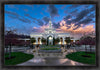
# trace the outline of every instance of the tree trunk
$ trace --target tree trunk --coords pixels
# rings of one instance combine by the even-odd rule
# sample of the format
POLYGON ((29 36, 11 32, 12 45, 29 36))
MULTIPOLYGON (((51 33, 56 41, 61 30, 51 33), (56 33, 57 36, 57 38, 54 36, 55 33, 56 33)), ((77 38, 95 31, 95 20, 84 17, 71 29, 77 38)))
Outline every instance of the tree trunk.
POLYGON ((6 53, 8 53, 8 47, 6 47, 6 53))
POLYGON ((90 44, 90 53, 92 51, 91 46, 90 44))
POLYGON ((9 58, 11 58, 11 44, 9 47, 9 58))
POLYGON ((85 52, 87 52, 87 49, 85 44, 85 52))

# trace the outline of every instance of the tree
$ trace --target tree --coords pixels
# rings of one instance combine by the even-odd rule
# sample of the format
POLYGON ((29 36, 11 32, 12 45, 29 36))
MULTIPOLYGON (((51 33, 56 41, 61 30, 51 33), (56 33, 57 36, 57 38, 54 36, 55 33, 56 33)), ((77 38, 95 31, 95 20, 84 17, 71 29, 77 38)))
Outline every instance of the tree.
POLYGON ((94 43, 91 42, 93 42, 93 38, 89 36, 85 36, 87 37, 81 38, 80 42, 84 45, 85 45, 85 51, 87 51, 86 45, 90 45, 94 43))
POLYGON ((79 46, 80 44, 81 46, 81 41, 76 41, 75 44, 79 46))
POLYGON ((65 40, 66 43, 70 43, 71 42, 71 38, 70 37, 66 37, 65 40))
POLYGON ((74 48, 75 47, 75 43, 77 42, 71 42, 71 44, 74 48))
POLYGON ((96 44, 95 39, 96 38, 92 38, 89 44, 90 46, 90 52, 93 50, 91 49, 93 45, 95 45, 96 44))
POLYGON ((70 47, 71 38, 70 37, 66 37, 65 39, 66 45, 67 43, 67 48, 71 48, 70 47))
POLYGON ((42 37, 42 38, 41 40, 44 45, 46 43, 46 39, 42 37))
POLYGON ((8 30, 7 32, 6 30, 5 41, 5 45, 8 46, 9 46, 9 58, 11 58, 11 52, 12 44, 16 43, 15 34, 14 35, 15 30, 8 30))
POLYGON ((35 38, 33 37, 34 38, 30 38, 30 40, 32 44, 36 42, 35 38))
POLYGON ((26 42, 25 42, 28 47, 30 44, 30 40, 26 40, 26 42))
POLYGON ((55 41, 56 44, 60 42, 60 39, 58 38, 56 38, 55 41))

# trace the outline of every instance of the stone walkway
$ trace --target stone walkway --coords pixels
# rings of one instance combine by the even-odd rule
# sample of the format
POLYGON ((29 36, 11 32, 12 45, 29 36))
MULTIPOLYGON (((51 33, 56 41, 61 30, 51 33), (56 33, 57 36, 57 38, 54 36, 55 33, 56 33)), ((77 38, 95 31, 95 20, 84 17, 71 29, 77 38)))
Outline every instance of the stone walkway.
MULTIPOLYGON (((65 58, 65 54, 66 55, 74 51, 70 50, 67 50, 69 51, 62 53, 64 54, 58 53, 41 53, 35 54, 37 53, 30 52, 32 50, 27 50, 29 51, 25 52, 29 54, 32 53, 34 56, 35 57, 23 63, 16 65, 19 66, 57 66, 55 65, 60 66, 90 66, 87 64, 85 64, 74 61, 67 58, 65 58)), ((75 50, 74 52, 76 52, 75 50)))
POLYGON ((84 66, 82 65, 87 66, 89 65, 85 64, 74 61, 71 60, 66 58, 65 59, 57 58, 52 58, 48 57, 50 58, 34 58, 23 63, 16 65, 19 66, 54 66, 58 65, 59 66, 84 66))
POLYGON ((45 53, 45 55, 42 53, 43 54, 42 56, 39 56, 38 54, 35 53, 33 54, 34 55, 34 58, 31 59, 32 59, 25 62, 17 65, 17 66, 56 66, 57 65, 57 66, 87 66, 87 64, 80 63, 69 59, 71 59, 65 58, 65 55, 68 54, 65 52, 65 53, 63 53, 63 55, 60 54, 60 53, 58 54, 58 53, 55 53, 53 54, 53 53, 49 53, 49 56, 47 56, 48 55, 48 53, 45 53), (59 57, 59 55, 61 56, 59 57), (49 57, 49 56, 51 56, 49 57), (55 54, 55 55, 54 55, 55 54))

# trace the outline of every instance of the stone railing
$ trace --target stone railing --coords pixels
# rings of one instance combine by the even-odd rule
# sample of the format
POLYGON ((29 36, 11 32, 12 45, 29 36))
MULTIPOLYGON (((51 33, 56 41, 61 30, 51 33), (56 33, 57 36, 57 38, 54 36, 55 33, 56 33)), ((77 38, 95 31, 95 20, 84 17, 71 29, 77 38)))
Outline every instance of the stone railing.
POLYGON ((42 58, 51 57, 62 57, 64 55, 61 53, 38 53, 38 57, 42 57, 40 58, 44 57, 42 58))
POLYGON ((57 50, 38 50, 39 53, 61 53, 61 49, 57 50))

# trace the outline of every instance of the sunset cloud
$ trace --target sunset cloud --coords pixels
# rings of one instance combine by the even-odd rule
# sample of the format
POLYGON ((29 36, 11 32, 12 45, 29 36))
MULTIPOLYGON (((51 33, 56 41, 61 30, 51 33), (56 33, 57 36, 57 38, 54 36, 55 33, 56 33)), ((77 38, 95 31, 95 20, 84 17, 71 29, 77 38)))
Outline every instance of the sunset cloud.
POLYGON ((30 34, 36 32, 44 32, 46 27, 47 29, 48 27, 48 26, 50 18, 51 16, 51 20, 54 28, 56 29, 57 33, 71 33, 69 34, 76 37, 82 36, 82 34, 86 33, 86 34, 90 33, 94 31, 95 33, 95 27, 96 13, 95 15, 96 6, 91 4, 92 5, 84 5, 86 4, 82 5, 77 4, 61 5, 23 5, 19 4, 21 5, 5 5, 5 21, 6 29, 8 29, 8 27, 16 27, 18 33, 23 33, 21 32, 28 34, 30 34), (16 9, 17 8, 19 9, 16 9))
POLYGON ((31 31, 36 32, 41 32, 39 33, 46 31, 44 30, 50 26, 47 25, 42 25, 44 26, 37 27, 33 27, 33 30, 31 31))
POLYGON ((82 23, 81 26, 78 28, 74 30, 74 28, 75 28, 79 25, 75 25, 75 23, 71 23, 70 25, 67 25, 65 21, 63 19, 62 22, 60 24, 59 30, 60 29, 63 31, 70 32, 68 31, 75 32, 77 33, 78 31, 79 33, 88 32, 88 33, 94 31, 95 29, 94 30, 94 25, 93 24, 89 25, 82 26, 84 25, 82 23), (70 26, 70 28, 68 30, 67 28, 70 26))
POLYGON ((37 29, 37 27, 33 27, 33 29, 37 29))
MULTIPOLYGON (((57 33, 70 33, 70 35, 76 37, 76 36, 81 37, 85 32, 86 34, 92 33, 92 32, 95 32, 95 29, 93 24, 87 25, 84 26, 82 23, 80 27, 78 27, 78 25, 75 25, 75 23, 71 23, 70 25, 66 24, 66 22, 63 20, 60 22, 60 25, 59 28, 56 29, 56 31, 57 33), (75 29, 76 27, 77 29, 75 29), (78 28, 77 27, 78 27, 78 28)), ((39 27, 39 28, 33 27, 34 29, 38 29, 37 31, 39 32, 44 32, 45 31, 45 28, 48 28, 49 26, 48 25, 44 25, 39 27)))
POLYGON ((78 25, 75 25, 75 23, 71 23, 70 25, 67 25, 66 22, 63 19, 62 22, 60 23, 60 27, 56 29, 58 33, 59 32, 59 33, 70 33, 71 35, 78 35, 79 36, 79 35, 83 35, 85 32, 86 34, 92 33, 92 32, 95 32, 95 29, 93 24, 90 24, 90 25, 85 25, 84 27, 82 23, 80 27, 78 27, 78 25), (70 27, 69 29, 68 27, 70 27), (76 27, 77 29, 75 29, 76 27), (78 27, 78 28, 77 27, 78 27))

